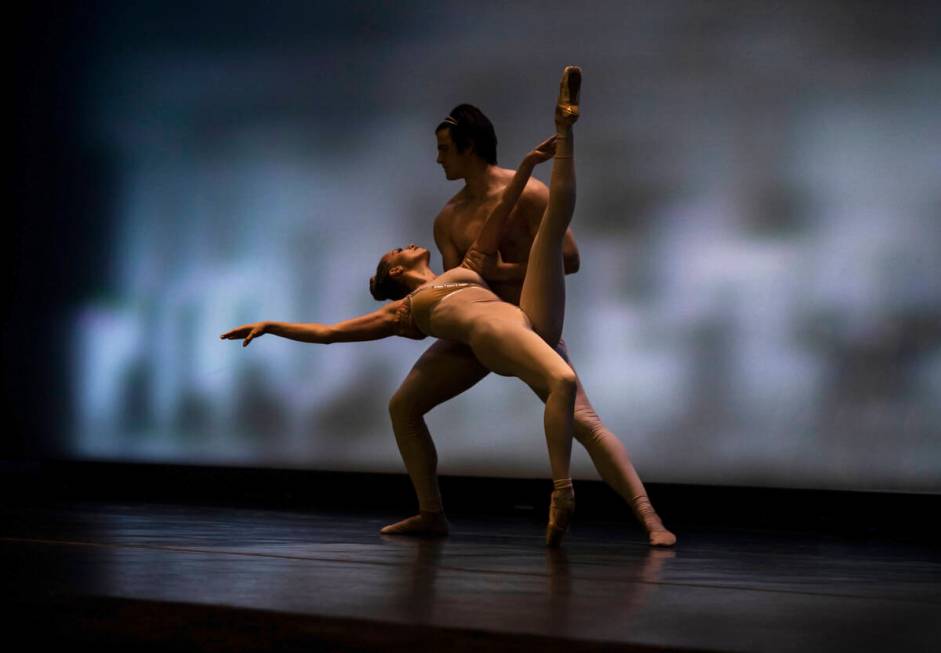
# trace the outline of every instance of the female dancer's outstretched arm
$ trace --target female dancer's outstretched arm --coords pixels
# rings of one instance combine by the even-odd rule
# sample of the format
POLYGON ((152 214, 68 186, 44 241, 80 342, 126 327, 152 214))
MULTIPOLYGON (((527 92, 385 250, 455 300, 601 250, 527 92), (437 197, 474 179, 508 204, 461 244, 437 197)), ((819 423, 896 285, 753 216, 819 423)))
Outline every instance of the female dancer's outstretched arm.
POLYGON ((331 325, 316 323, 290 323, 266 321, 243 325, 221 335, 220 339, 243 339, 243 347, 248 345, 252 340, 267 333, 294 340, 308 343, 327 344, 338 342, 347 342, 377 340, 399 334, 398 329, 398 310, 404 300, 398 300, 389 303, 373 312, 331 325))

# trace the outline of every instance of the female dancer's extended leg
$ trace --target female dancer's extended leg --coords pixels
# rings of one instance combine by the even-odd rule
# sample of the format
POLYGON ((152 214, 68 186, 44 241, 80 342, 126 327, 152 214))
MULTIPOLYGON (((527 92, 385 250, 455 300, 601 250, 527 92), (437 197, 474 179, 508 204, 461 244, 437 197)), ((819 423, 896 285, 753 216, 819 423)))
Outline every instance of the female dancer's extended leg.
POLYGON ((557 343, 561 338, 565 309, 565 288, 562 246, 565 234, 573 215, 575 199, 574 143, 572 125, 579 117, 578 94, 581 82, 581 71, 576 67, 565 67, 556 112, 557 141, 551 176, 548 203, 532 245, 521 293, 520 307, 530 319, 534 330, 549 343, 557 343))

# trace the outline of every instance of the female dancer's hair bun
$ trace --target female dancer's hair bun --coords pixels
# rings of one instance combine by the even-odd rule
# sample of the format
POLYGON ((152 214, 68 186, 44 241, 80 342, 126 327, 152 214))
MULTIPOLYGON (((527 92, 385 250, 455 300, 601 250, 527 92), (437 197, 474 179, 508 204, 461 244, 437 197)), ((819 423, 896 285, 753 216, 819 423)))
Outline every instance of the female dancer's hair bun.
POLYGON ((378 301, 403 299, 408 293, 408 288, 401 283, 395 278, 389 276, 390 265, 384 261, 380 260, 375 275, 370 278, 369 286, 372 297, 378 301))
POLYGON ((376 283, 376 277, 375 275, 371 277, 370 276, 369 285, 370 292, 374 299, 380 301, 385 298, 380 296, 377 290, 376 283))

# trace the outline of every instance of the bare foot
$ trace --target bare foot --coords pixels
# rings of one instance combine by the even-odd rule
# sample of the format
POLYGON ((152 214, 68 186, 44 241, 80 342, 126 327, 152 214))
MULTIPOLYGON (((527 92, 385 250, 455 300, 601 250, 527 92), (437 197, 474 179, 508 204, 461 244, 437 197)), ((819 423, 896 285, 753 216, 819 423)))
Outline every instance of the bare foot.
POLYGON ((677 540, 676 536, 665 527, 649 500, 646 496, 641 496, 633 499, 632 506, 636 516, 642 524, 647 532, 650 545, 656 547, 666 547, 673 546, 677 540))
POLYGON ((448 534, 449 525, 443 511, 434 512, 422 511, 419 514, 386 526, 379 530, 381 534, 420 536, 443 536, 448 534))
POLYGON ((669 547, 675 545, 677 539, 675 535, 661 525, 659 529, 652 530, 648 530, 649 545, 656 547, 669 547))

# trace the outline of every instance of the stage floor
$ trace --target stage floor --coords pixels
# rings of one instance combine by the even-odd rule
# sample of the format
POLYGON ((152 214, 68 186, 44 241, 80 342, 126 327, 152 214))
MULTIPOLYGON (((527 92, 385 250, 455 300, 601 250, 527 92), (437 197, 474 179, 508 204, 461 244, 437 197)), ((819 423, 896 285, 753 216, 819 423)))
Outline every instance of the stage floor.
POLYGON ((5 616, 30 642, 92 643, 100 650, 233 650, 570 651, 930 651, 941 644, 941 555, 932 544, 788 533, 678 529, 679 543, 673 550, 651 550, 634 524, 575 523, 561 551, 543 548, 541 524, 531 515, 491 517, 453 515, 451 537, 432 540, 380 536, 378 528, 402 514, 307 513, 243 508, 142 504, 85 503, 16 509, 5 496, 0 537, 5 616))

